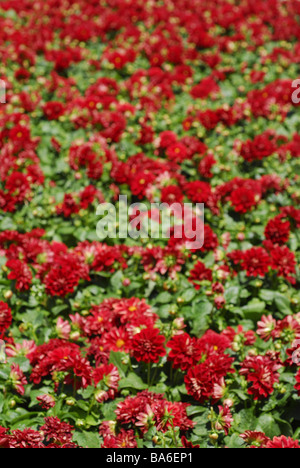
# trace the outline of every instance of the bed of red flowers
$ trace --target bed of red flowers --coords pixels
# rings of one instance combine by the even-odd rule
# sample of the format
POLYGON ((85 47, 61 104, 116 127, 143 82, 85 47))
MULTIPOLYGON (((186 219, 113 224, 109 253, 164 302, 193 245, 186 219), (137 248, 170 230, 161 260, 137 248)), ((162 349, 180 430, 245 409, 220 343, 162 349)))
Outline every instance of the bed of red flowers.
POLYGON ((0 308, 0 448, 126 448, 227 447, 300 448, 300 352, 300 297, 299 293, 300 221, 300 108, 292 103, 293 81, 299 77, 300 47, 300 1, 294 0, 7 0, 0 3, 0 77, 6 89, 6 102, 0 105, 0 308), (98 240, 96 207, 102 202, 118 203, 119 194, 126 194, 131 202, 205 203, 205 240, 202 249, 187 250, 185 239, 98 240))

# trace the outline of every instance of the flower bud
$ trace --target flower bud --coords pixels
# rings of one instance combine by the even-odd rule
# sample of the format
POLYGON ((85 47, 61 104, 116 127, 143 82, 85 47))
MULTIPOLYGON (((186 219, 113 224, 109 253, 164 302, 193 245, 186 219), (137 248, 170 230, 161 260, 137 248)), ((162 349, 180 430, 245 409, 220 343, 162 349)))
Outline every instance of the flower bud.
POLYGON ((6 291, 4 294, 4 298, 7 300, 11 299, 13 295, 13 292, 10 290, 6 291))

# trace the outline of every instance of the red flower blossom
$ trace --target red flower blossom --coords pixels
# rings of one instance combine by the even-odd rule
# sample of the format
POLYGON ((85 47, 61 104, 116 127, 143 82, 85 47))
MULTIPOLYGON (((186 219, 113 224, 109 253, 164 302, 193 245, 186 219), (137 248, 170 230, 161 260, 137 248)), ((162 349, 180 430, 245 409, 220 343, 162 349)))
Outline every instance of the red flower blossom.
POLYGON ((172 161, 176 162, 181 163, 186 159, 188 154, 187 149, 183 144, 179 142, 180 143, 175 143, 168 147, 166 151, 166 154, 168 158, 172 161))
POLYGON ((200 448, 200 445, 194 445, 190 442, 187 440, 185 436, 182 436, 181 441, 183 449, 184 448, 200 448))
POLYGON ((219 87, 216 83, 214 79, 212 77, 208 77, 204 79, 200 82, 200 83, 192 88, 191 92, 191 96, 194 98, 199 98, 204 99, 210 95, 219 92, 219 87))
POLYGON ((212 277, 212 270, 206 267, 204 263, 200 261, 198 261, 190 272, 189 277, 189 281, 194 284, 194 285, 197 290, 200 289, 201 285, 200 286, 201 281, 208 281, 212 282, 213 278, 212 277))
POLYGON ((290 437, 287 437, 283 435, 279 437, 275 437, 270 441, 266 444, 266 448, 289 448, 287 449, 294 448, 300 448, 299 441, 295 440, 290 437))
POLYGON ((240 374, 245 376, 248 382, 252 382, 252 386, 248 389, 248 393, 253 396, 255 400, 266 398, 273 393, 274 389, 274 384, 279 381, 279 375, 277 371, 282 366, 277 359, 274 359, 268 356, 262 356, 247 356, 243 363, 240 372, 240 374))
POLYGON ((246 444, 252 447, 258 447, 265 448, 267 444, 270 440, 263 432, 255 431, 245 431, 244 433, 239 436, 246 442, 246 444))
POLYGON ((295 284, 296 282, 294 275, 296 275, 296 266, 297 264, 295 254, 291 251, 285 246, 280 247, 276 247, 272 249, 270 253, 271 255, 272 269, 277 270, 277 275, 283 277, 292 284, 295 284))
POLYGON ((227 435, 233 421, 233 418, 229 407, 225 405, 223 406, 225 407, 219 406, 218 407, 219 411, 219 415, 218 415, 216 420, 213 424, 215 430, 219 431, 224 430, 225 434, 227 435))
POLYGON ((9 448, 9 440, 8 429, 1 426, 0 427, 0 448, 9 448))
POLYGON ((142 361, 146 363, 157 363, 160 357, 162 357, 167 353, 163 345, 165 341, 165 337, 159 333, 158 329, 147 327, 149 328, 144 329, 133 337, 131 345, 133 357, 135 357, 138 361, 142 361))
POLYGON ((62 445, 66 443, 72 442, 72 433, 74 429, 70 424, 60 421, 60 419, 56 417, 45 417, 45 424, 41 427, 41 431, 43 431, 45 439, 59 445, 62 445))
POLYGON ((137 448, 137 442, 134 433, 134 431, 130 430, 126 431, 122 428, 120 432, 117 436, 112 435, 108 435, 104 437, 104 440, 102 445, 101 448, 137 448))
POLYGON ((214 354, 203 363, 189 369, 187 374, 184 379, 187 391, 194 399, 202 403, 213 396, 214 389, 214 385, 220 383, 222 378, 234 370, 230 368, 234 360, 225 354, 214 354))
POLYGON ((232 192, 230 197, 230 201, 236 212, 243 214, 249 211, 255 206, 256 206, 259 200, 254 193, 250 190, 246 188, 242 187, 238 188, 232 192))
POLYGON ((10 326, 12 322, 12 317, 11 310, 7 304, 2 301, 0 301, 0 337, 4 337, 3 336, 5 332, 10 326))
POLYGON ((61 102, 53 101, 51 102, 47 102, 43 107, 43 109, 44 113, 48 120, 57 120, 64 112, 64 106, 61 102))
POLYGON ((199 173, 205 178, 212 178, 213 176, 213 174, 211 170, 216 164, 217 162, 214 157, 213 155, 206 155, 200 162, 198 168, 199 173))
POLYGON ((22 431, 20 430, 13 430, 9 438, 9 448, 44 448, 43 442, 43 437, 41 433, 29 428, 27 428, 22 431))
POLYGON ((178 186, 173 185, 169 185, 169 186, 163 188, 161 192, 161 201, 170 205, 174 203, 181 203, 183 199, 183 194, 181 190, 178 186))
POLYGON ((183 371, 187 370, 191 367, 197 364, 201 357, 202 352, 197 339, 193 337, 191 337, 186 333, 181 333, 183 334, 176 335, 167 343, 167 347, 171 349, 168 355, 168 361, 172 362, 173 368, 177 369, 179 368, 183 371))
POLYGON ((242 253, 242 263, 241 265, 243 270, 246 270, 248 277, 252 276, 255 277, 260 276, 264 277, 268 270, 271 264, 271 260, 269 256, 265 250, 260 247, 252 248, 242 253))
POLYGON ((10 381, 12 386, 20 395, 24 395, 25 391, 25 385, 27 384, 27 380, 24 374, 20 368, 18 364, 12 364, 10 374, 10 381))
POLYGON ((7 267, 11 270, 12 270, 8 275, 8 279, 15 280, 16 282, 16 289, 20 290, 21 291, 28 290, 30 287, 32 280, 32 275, 31 271, 27 265, 21 261, 19 260, 9 260, 6 264, 7 267))
POLYGON ((37 396, 37 400, 44 410, 45 409, 50 409, 54 407, 56 403, 55 399, 52 395, 46 394, 42 394, 44 395, 37 396))
POLYGON ((278 216, 269 221, 265 229, 265 235, 266 239, 270 241, 274 244, 282 245, 286 243, 288 241, 290 233, 290 225, 289 221, 283 221, 281 216, 278 216))

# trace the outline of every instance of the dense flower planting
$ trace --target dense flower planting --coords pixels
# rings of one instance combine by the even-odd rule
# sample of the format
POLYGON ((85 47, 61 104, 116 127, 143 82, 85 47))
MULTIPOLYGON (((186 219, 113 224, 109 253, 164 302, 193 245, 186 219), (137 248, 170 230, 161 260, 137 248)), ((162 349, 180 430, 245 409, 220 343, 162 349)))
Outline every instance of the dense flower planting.
POLYGON ((300 116, 298 106, 292 103, 293 81, 299 77, 300 47, 300 2, 296 0, 3 0, 0 6, 0 78, 6 83, 6 103, 0 104, 0 339, 6 344, 0 358, 0 448, 76 448, 229 447, 300 448, 300 296, 299 292, 300 222, 300 116), (119 194, 127 195, 130 202, 205 203, 205 240, 202 248, 189 250, 184 239, 99 239, 96 232, 98 203, 109 202, 118 206, 119 194))

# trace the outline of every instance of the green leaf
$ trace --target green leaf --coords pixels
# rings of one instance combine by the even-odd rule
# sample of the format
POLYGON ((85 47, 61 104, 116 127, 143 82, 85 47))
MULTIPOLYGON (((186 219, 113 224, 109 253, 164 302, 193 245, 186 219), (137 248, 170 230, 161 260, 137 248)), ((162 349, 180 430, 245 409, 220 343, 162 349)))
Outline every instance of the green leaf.
POLYGON ((251 301, 245 306, 241 308, 245 317, 245 318, 250 319, 254 321, 258 321, 260 319, 264 312, 266 307, 266 303, 256 298, 251 301))
POLYGON ((290 301, 287 297, 282 294, 277 292, 275 296, 275 302, 277 309, 285 315, 289 315, 293 313, 292 312, 290 306, 290 301))
POLYGON ((117 400, 106 402, 102 405, 101 410, 103 414, 104 419, 107 420, 114 420, 116 419, 116 415, 115 413, 117 406, 117 404, 122 400, 118 399, 117 400))
POLYGON ((96 432, 89 432, 85 431, 81 432, 76 431, 73 436, 73 441, 83 448, 100 448, 100 437, 98 433, 96 432))
POLYGON ((115 292, 121 289, 122 287, 123 276, 123 272, 120 270, 121 271, 117 271, 112 277, 110 282, 115 292))
POLYGON ((184 301, 184 303, 190 303, 195 297, 197 293, 197 292, 194 288, 190 288, 190 289, 185 290, 181 296, 181 297, 184 301))
POLYGON ((256 418, 255 418, 254 414, 254 410, 255 409, 251 408, 249 409, 245 409, 241 410, 237 415, 236 413, 235 420, 236 426, 239 432, 241 433, 247 430, 254 430, 257 424, 256 418))
POLYGON ((258 419, 256 429, 254 430, 264 432, 267 436, 268 437, 272 438, 280 435, 280 430, 279 426, 275 421, 274 417, 270 414, 262 414, 258 419))
POLYGON ((92 386, 88 386, 88 387, 82 390, 81 389, 81 394, 83 398, 84 399, 88 399, 94 394, 95 390, 96 389, 92 386))
POLYGON ((166 304, 161 306, 160 306, 157 312, 158 316, 163 319, 168 319, 170 315, 170 311, 172 310, 172 305, 170 304, 166 304))
POLYGON ((62 305, 56 306, 51 309, 53 314, 56 316, 57 316, 63 312, 63 311, 68 309, 69 307, 68 305, 64 304, 62 305))
POLYGON ((120 389, 124 389, 128 388, 138 390, 143 390, 147 388, 147 383, 146 385, 143 381, 137 374, 133 373, 129 373, 129 375, 121 380, 119 383, 119 387, 120 389))
POLYGON ((165 291, 161 293, 156 297, 155 302, 159 304, 166 304, 171 303, 173 302, 173 298, 171 294, 165 291))
POLYGON ((244 441, 243 440, 239 435, 240 434, 233 434, 232 436, 228 437, 225 438, 225 441, 226 447, 231 448, 240 448, 244 445, 244 441))
POLYGON ((234 304, 234 305, 237 304, 239 298, 240 292, 240 287, 236 286, 231 286, 233 287, 229 287, 225 292, 225 299, 227 303, 234 304))
POLYGON ((275 294, 275 292, 271 290, 263 289, 261 289, 259 293, 259 298, 268 303, 273 302, 275 294))

